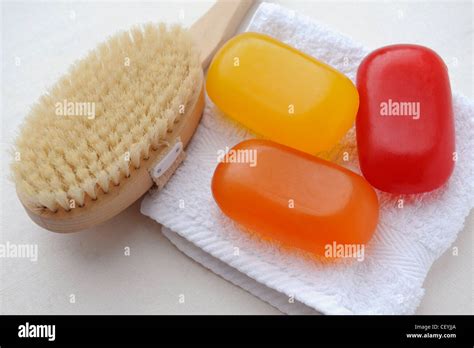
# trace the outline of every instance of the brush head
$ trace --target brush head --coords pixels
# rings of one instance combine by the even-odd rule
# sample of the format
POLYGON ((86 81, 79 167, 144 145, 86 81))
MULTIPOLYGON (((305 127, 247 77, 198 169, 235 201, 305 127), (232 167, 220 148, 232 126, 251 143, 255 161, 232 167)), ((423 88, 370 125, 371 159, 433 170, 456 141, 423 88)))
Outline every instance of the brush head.
POLYGON ((60 209, 69 211, 73 205, 83 206, 86 201, 96 200, 100 191, 107 193, 113 185, 119 185, 120 181, 134 173, 133 169, 139 168, 142 161, 159 148, 161 143, 190 105, 202 86, 202 72, 198 49, 194 47, 190 35, 182 28, 148 24, 135 27, 129 31, 118 33, 72 66, 68 73, 33 106, 22 127, 15 145, 16 159, 12 164, 13 177, 19 194, 30 209, 56 211, 60 209))

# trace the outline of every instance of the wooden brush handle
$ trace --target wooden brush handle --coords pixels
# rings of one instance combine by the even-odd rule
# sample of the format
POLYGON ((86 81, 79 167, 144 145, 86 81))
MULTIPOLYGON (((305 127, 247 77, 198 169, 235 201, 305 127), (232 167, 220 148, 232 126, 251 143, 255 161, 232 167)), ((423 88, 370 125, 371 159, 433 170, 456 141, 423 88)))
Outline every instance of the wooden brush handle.
MULTIPOLYGON (((253 0, 218 0, 211 8, 211 9, 193 24, 190 30, 193 37, 201 54, 201 61, 203 70, 206 69, 215 53, 234 33, 252 4, 253 0)), ((184 158, 183 153, 177 156, 170 157, 169 155, 176 155, 174 145, 180 141, 178 137, 175 143, 171 144, 155 161, 155 163, 150 169, 150 176, 160 190, 165 185, 184 158), (168 157, 173 158, 171 163, 167 163, 168 157)), ((198 124, 196 124, 191 130, 190 138, 198 124)))
POLYGON ((204 70, 209 64, 216 51, 233 35, 247 12, 254 2, 251 0, 220 0, 204 15, 196 22, 190 28, 191 33, 201 52, 202 66, 204 70))

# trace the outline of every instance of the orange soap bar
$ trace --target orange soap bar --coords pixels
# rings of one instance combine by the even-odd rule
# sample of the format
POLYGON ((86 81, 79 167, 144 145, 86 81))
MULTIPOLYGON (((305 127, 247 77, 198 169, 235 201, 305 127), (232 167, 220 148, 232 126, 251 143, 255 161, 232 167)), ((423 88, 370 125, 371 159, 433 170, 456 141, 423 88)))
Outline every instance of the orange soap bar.
POLYGON ((364 178, 345 168, 292 148, 271 141, 254 139, 239 143, 222 158, 215 171, 212 181, 212 193, 217 204, 224 213, 243 227, 264 239, 276 241, 284 247, 301 249, 317 256, 324 256, 329 245, 363 245, 369 241, 377 225, 379 205, 376 193, 364 178))

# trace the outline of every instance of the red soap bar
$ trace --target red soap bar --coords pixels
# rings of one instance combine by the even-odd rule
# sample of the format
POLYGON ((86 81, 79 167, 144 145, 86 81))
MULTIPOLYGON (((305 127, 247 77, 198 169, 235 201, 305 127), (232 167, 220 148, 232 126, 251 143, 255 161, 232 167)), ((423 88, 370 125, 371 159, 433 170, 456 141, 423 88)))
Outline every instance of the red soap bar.
POLYGON ((361 170, 366 179, 375 187, 383 191, 400 194, 428 192, 441 186, 447 181, 453 171, 454 163, 455 140, 451 90, 447 69, 441 58, 432 50, 422 46, 405 44, 384 47, 372 52, 362 62, 357 73, 357 86, 360 97, 360 105, 356 121, 357 140, 361 170))

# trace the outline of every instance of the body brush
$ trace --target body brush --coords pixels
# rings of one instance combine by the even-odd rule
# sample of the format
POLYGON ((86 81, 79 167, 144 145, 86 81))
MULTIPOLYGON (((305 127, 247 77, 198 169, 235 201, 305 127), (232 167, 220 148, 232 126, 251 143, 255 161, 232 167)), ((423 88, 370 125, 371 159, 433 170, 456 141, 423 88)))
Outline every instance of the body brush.
POLYGON ((50 231, 71 232, 88 228, 111 218, 129 206, 155 184, 160 188, 166 183, 184 157, 184 150, 198 124, 204 107, 203 72, 215 52, 233 33, 251 5, 249 1, 223 1, 217 3, 188 30, 175 26, 149 24, 135 27, 128 31, 116 34, 72 66, 67 74, 34 104, 21 129, 15 145, 16 159, 12 164, 12 171, 18 197, 33 221, 50 231))

